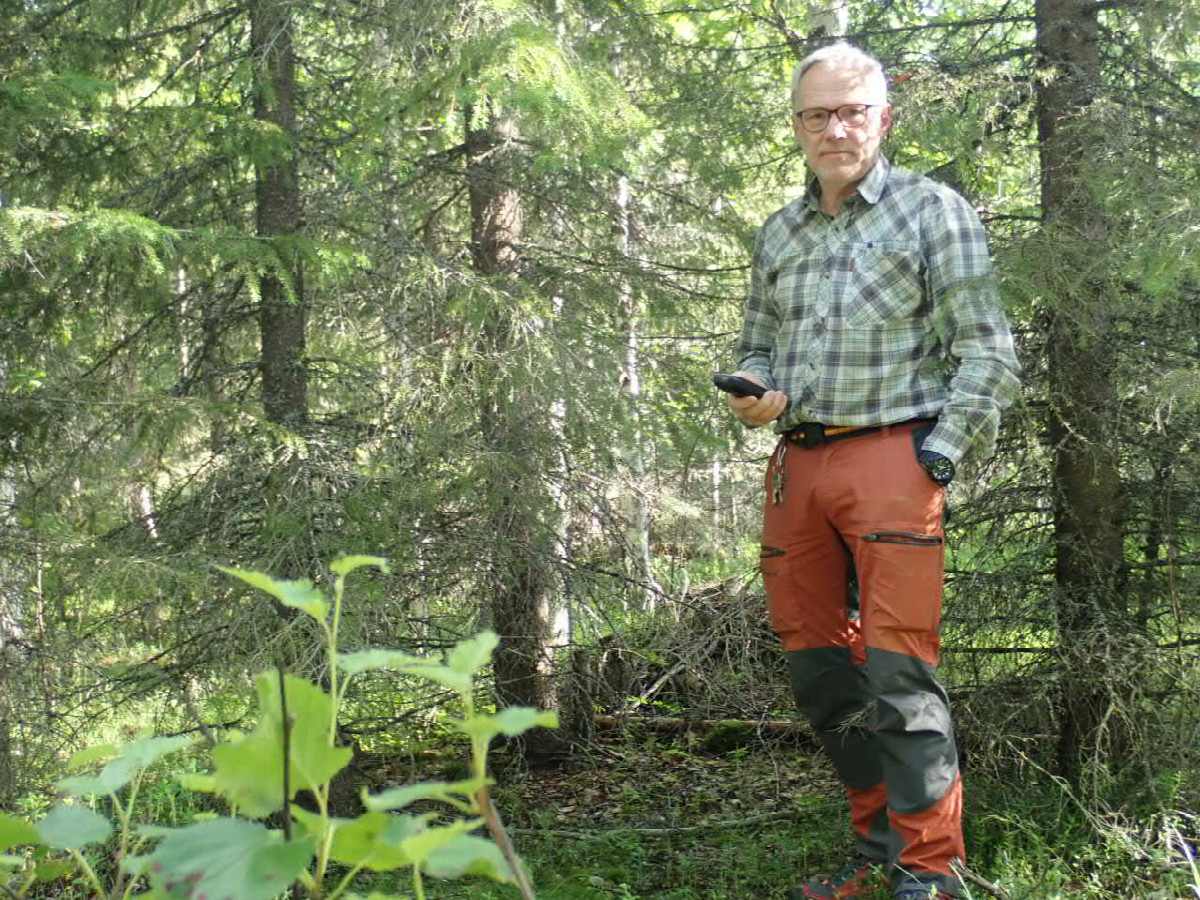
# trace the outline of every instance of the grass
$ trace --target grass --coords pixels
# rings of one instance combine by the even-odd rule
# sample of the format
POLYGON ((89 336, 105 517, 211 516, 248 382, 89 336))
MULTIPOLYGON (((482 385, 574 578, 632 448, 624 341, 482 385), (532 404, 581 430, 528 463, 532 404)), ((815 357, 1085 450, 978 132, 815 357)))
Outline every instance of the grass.
MULTIPOLYGON (((563 771, 524 771, 500 752, 494 760, 504 773, 494 797, 531 874, 540 900, 741 900, 783 897, 786 889, 806 876, 836 869, 850 851, 844 801, 830 767, 818 751, 804 744, 762 741, 722 753, 706 752, 702 735, 656 736, 630 727, 563 771)), ((1036 769, 991 767, 967 772, 966 836, 972 869, 1003 887, 1012 900, 1200 900, 1200 871, 1188 859, 1200 842, 1200 816, 1188 811, 1166 812, 1143 797, 1143 807, 1104 812, 1077 800, 1061 783, 1036 769)), ((206 811, 212 800, 185 791, 168 777, 147 784, 143 814, 160 823, 183 824, 206 811)), ((429 882, 428 900, 519 900, 515 888, 481 880, 429 882)), ((409 897, 407 875, 384 874, 359 884, 361 896, 374 890, 409 897)), ((426 757, 431 772, 404 772, 404 780, 420 780, 447 762, 444 757, 426 757)), ((58 883, 52 896, 85 897, 86 888, 58 883)), ((988 896, 973 886, 969 900, 988 896)))
MULTIPOLYGON (((606 747, 571 773, 529 773, 509 778, 496 796, 542 900, 633 899, 642 900, 741 900, 784 897, 785 889, 808 875, 836 869, 850 851, 842 794, 825 762, 812 749, 763 744, 724 756, 704 755, 693 746, 658 740, 628 738, 619 746, 606 747)), ((1170 818, 1156 812, 1103 816, 1080 807, 1053 778, 1031 777, 1021 782, 968 773, 966 833, 972 868, 1006 890, 1011 900, 1200 900, 1200 889, 1178 843, 1165 840, 1170 818)), ((516 890, 480 881, 432 883, 429 898, 515 900, 516 890)), ((404 891, 404 887, 381 877, 374 889, 404 891)), ((1200 820, 1186 816, 1178 833, 1200 826, 1200 820)), ((971 887, 970 900, 988 896, 981 888, 971 887)))

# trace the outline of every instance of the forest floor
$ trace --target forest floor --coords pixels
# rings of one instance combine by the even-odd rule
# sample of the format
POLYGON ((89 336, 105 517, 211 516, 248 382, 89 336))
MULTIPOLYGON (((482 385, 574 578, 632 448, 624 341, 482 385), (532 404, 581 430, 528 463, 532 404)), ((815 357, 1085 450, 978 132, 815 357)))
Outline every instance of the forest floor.
MULTIPOLYGON (((759 742, 718 753, 703 751, 693 735, 662 737, 643 732, 597 744, 591 754, 557 771, 506 771, 494 795, 541 900, 744 900, 786 897, 786 889, 806 877, 838 868, 850 852, 845 805, 833 772, 815 747, 792 741, 759 742)), ((982 776, 974 786, 968 771, 966 834, 973 869, 1000 886, 1009 900, 1082 900, 1099 897, 1126 900, 1200 900, 1196 872, 1156 847, 1152 834, 1132 828, 1109 827, 1063 795, 1063 787, 1053 782, 1004 785, 982 776)), ((475 881, 430 884, 429 898, 517 899, 516 889, 475 881)), ((998 895, 971 885, 970 900, 998 895)), ((889 895, 882 886, 876 895, 883 900, 889 895)))

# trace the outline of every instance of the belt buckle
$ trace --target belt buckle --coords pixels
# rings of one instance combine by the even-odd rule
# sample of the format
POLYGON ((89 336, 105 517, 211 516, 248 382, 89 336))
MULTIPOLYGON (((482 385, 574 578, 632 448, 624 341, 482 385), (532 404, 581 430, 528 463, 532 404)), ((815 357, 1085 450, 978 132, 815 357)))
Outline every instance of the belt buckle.
POLYGON ((826 438, 824 432, 824 427, 821 423, 811 422, 802 422, 795 430, 799 432, 800 439, 798 442, 802 448, 809 449, 818 447, 826 443, 826 438))

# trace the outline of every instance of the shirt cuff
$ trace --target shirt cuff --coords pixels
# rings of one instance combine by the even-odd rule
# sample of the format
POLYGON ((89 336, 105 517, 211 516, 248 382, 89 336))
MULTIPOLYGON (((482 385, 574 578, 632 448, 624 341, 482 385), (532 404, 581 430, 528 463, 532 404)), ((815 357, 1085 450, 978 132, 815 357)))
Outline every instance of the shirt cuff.
POLYGON ((941 419, 935 428, 924 441, 920 449, 940 454, 948 459, 957 466, 965 455, 970 444, 970 440, 965 431, 948 419, 941 419))
POLYGON ((777 387, 772 376, 770 368, 764 365, 746 364, 738 365, 736 370, 745 374, 752 375, 760 379, 769 390, 776 390, 777 387))

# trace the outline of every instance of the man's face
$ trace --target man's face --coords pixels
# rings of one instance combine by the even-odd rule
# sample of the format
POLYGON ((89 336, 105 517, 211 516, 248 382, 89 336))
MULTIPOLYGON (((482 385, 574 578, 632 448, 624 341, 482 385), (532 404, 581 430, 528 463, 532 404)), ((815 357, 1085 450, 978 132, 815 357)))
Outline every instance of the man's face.
POLYGON ((793 125, 796 138, 805 154, 808 164, 820 181, 824 190, 846 193, 871 170, 879 153, 880 144, 891 122, 891 108, 884 104, 885 98, 877 79, 872 79, 860 70, 843 66, 832 67, 820 63, 809 69, 801 79, 793 104, 793 125), (806 109, 821 108, 832 110, 851 104, 869 105, 866 123, 856 127, 847 126, 835 115, 830 115, 825 129, 818 133, 809 132, 802 125, 796 113, 806 109))

